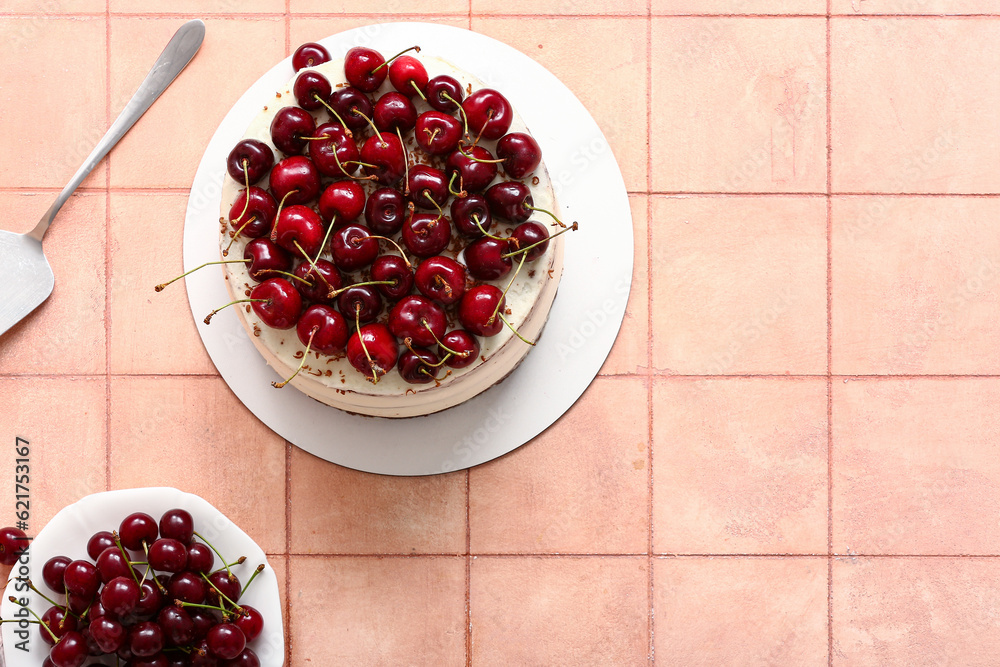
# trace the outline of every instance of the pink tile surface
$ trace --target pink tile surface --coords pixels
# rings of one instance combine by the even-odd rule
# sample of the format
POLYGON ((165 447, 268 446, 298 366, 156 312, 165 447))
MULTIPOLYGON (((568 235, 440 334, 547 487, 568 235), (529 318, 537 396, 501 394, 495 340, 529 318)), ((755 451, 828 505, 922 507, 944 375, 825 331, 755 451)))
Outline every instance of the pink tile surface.
POLYGON ((1000 645, 1000 636, 997 632, 996 610, 1000 599, 1000 563, 995 559, 850 558, 834 560, 832 581, 839 592, 833 599, 833 665, 871 667, 892 664, 955 665, 984 666, 994 664, 1000 645))
POLYGON ((827 543, 827 396, 825 379, 740 378, 736 379, 662 380, 654 383, 653 406, 655 454, 653 476, 654 510, 654 550, 659 553, 826 553, 827 543))
POLYGON ((645 558, 511 558, 479 557, 472 562, 470 599, 472 639, 472 663, 477 665, 550 664, 643 664, 647 659, 649 644, 646 619, 648 615, 648 564, 645 558))
POLYGON ((1000 178, 1000 26, 996 4, 982 0, 624 0, 365 2, 342 6, 316 0, 9 0, 0 6, 0 131, 0 203, 4 229, 29 230, 130 96, 172 32, 189 16, 205 16, 208 36, 199 56, 62 211, 44 245, 57 274, 56 292, 37 313, 0 339, 0 470, 7 499, 0 525, 14 522, 15 437, 31 442, 31 531, 82 495, 110 488, 167 484, 201 494, 229 515, 271 554, 284 604, 288 664, 581 665, 991 665, 997 653, 1000 466, 996 462, 1000 303, 996 296, 1000 178), (384 478, 345 469, 295 449, 254 418, 217 375, 198 338, 182 283, 158 295, 151 288, 181 271, 184 208, 196 166, 221 117, 255 79, 302 42, 386 20, 433 21, 475 30, 509 43, 550 69, 583 101, 606 135, 629 189, 636 262, 625 323, 599 378, 560 421, 523 448, 477 469, 428 478, 384 478))
POLYGON ((652 22, 651 64, 653 121, 650 130, 651 164, 656 165, 651 180, 654 191, 717 192, 822 192, 826 182, 826 120, 825 21, 820 18, 710 18, 655 18, 652 22))
POLYGON ((827 663, 827 561, 819 558, 718 558, 710 559, 671 558, 653 560, 655 656, 671 664, 760 665, 820 665, 827 663))
POLYGON ((831 85, 843 94, 831 96, 832 180, 834 191, 861 192, 924 192, 973 193, 996 192, 1000 186, 1000 127, 990 113, 983 113, 982 101, 1000 96, 1000 53, 994 47, 1000 37, 1000 24, 992 20, 879 18, 870 20, 836 19, 831 22, 831 85), (926 59, 928 53, 948 54, 944 57, 926 59), (920 74, 900 76, 900 71, 920 74))
POLYGON ((1000 528, 994 518, 1000 509, 1000 468, 994 447, 1000 432, 1000 422, 992 408, 1000 395, 998 379, 949 378, 916 381, 899 379, 855 380, 833 383, 834 476, 833 481, 833 543, 836 553, 911 554, 994 554, 1000 551, 1000 528))

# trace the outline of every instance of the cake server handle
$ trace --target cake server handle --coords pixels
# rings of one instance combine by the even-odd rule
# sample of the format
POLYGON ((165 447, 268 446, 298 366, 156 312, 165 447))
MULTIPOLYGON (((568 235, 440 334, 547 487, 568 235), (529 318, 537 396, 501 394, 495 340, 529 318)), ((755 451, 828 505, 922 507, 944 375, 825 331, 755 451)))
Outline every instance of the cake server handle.
POLYGON ((205 23, 196 19, 187 22, 177 30, 134 95, 85 161, 80 167, 36 226, 28 235, 41 242, 54 217, 84 179, 150 107, 188 64, 200 48, 205 34, 205 23))

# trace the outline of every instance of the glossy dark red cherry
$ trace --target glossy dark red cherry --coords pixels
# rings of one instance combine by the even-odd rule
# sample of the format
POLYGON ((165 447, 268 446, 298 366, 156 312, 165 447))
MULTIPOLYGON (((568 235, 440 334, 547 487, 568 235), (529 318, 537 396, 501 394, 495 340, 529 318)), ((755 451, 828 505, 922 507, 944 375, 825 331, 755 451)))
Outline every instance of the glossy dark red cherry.
POLYGON ((306 261, 301 262, 292 273, 303 279, 305 283, 296 281, 296 287, 304 298, 316 303, 334 303, 329 295, 331 291, 339 289, 343 286, 343 278, 339 271, 333 263, 325 259, 319 259, 315 261, 315 266, 306 261))
POLYGON ((270 133, 273 145, 287 155, 295 155, 301 153, 307 142, 303 137, 310 137, 314 135, 316 127, 314 118, 308 111, 296 106, 288 106, 279 110, 272 120, 270 127, 270 133))
POLYGON ((360 166, 357 162, 361 158, 355 139, 348 135, 344 127, 338 123, 326 123, 317 127, 315 137, 328 137, 328 140, 319 140, 309 141, 308 152, 318 171, 325 176, 335 177, 350 176, 356 173, 360 166))
POLYGON ((188 569, 193 572, 207 574, 212 570, 214 563, 214 554, 210 548, 206 544, 199 542, 192 542, 188 548, 188 569))
POLYGON ((524 222, 529 218, 532 212, 531 208, 533 201, 529 188, 525 185, 517 181, 505 181, 496 184, 487 189, 485 196, 492 214, 496 219, 513 222, 524 222))
POLYGON ((486 337, 496 335, 502 329, 503 323, 499 316, 493 317, 494 313, 498 312, 502 313, 505 306, 505 301, 502 291, 494 285, 485 284, 474 287, 467 291, 460 304, 459 311, 459 319, 463 327, 475 335, 486 337))
MULTIPOLYGON (((152 580, 147 578, 145 581, 141 580, 140 589, 140 597, 139 602, 136 608, 135 615, 140 618, 145 619, 151 618, 164 604, 164 595, 159 588, 152 580)), ((167 575, 157 575, 156 579, 160 582, 161 585, 166 586, 169 582, 167 575)))
POLYGON ((355 224, 343 227, 331 233, 331 251, 334 263, 341 271, 352 272, 371 264, 378 255, 379 249, 378 239, 373 239, 367 227, 355 224))
POLYGON ((158 523, 148 514, 141 512, 129 514, 121 523, 118 532, 122 545, 127 549, 141 551, 143 543, 150 544, 158 537, 158 523))
POLYGON ((414 277, 412 269, 408 266, 403 258, 397 255, 383 254, 376 258, 372 265, 370 273, 372 281, 394 281, 393 284, 384 284, 378 285, 378 289, 387 299, 396 300, 410 293, 414 283, 414 277))
POLYGON ((161 628, 157 623, 150 621, 144 621, 132 626, 128 636, 129 648, 134 656, 141 657, 152 657, 162 650, 164 643, 164 636, 161 628))
POLYGON ((280 202, 283 198, 286 205, 303 204, 315 199, 319 193, 320 187, 319 173, 313 162, 305 156, 295 155, 284 159, 275 165, 271 171, 269 181, 270 190, 275 198, 280 202))
POLYGON ((469 193, 478 193, 487 188, 497 175, 498 171, 497 164, 489 161, 494 159, 488 150, 479 145, 469 149, 458 149, 451 153, 446 162, 446 170, 449 180, 456 174, 454 188, 460 187, 469 193))
POLYGON ((362 162, 375 167, 363 167, 366 174, 375 175, 379 183, 386 185, 393 185, 403 176, 405 169, 405 154, 402 144, 396 135, 386 132, 382 132, 378 135, 373 135, 366 140, 360 152, 362 162))
POLYGON ((125 557, 117 546, 113 546, 105 549, 98 557, 96 561, 96 567, 102 582, 106 584, 117 577, 131 578, 132 571, 125 557))
POLYGON ((357 182, 350 180, 345 180, 332 183, 323 192, 319 201, 319 212, 324 222, 328 223, 335 218, 335 226, 339 227, 350 223, 357 219, 365 209, 366 201, 366 195, 363 189, 357 182))
POLYGON ((420 258, 427 258, 441 253, 449 245, 451 238, 450 224, 446 217, 436 214, 412 214, 404 223, 402 233, 403 243, 410 252, 420 258))
MULTIPOLYGON (((532 261, 544 254, 548 247, 549 232, 544 225, 534 221, 528 221, 518 225, 513 231, 512 236, 517 242, 517 248, 522 249, 531 247, 531 249, 526 251, 525 261, 532 261)), ((514 258, 519 261, 521 258, 514 258)))
POLYGON ((504 160, 503 164, 505 172, 513 178, 520 179, 528 175, 536 169, 541 161, 541 150, 534 138, 527 134, 519 132, 515 132, 504 135, 498 142, 496 148, 497 157, 504 160))
POLYGON ((87 553, 90 558, 95 561, 106 548, 115 546, 114 535, 108 531, 100 531, 91 536, 87 544, 87 553))
POLYGON ((189 571, 174 574, 169 580, 167 587, 168 594, 171 599, 178 600, 195 604, 201 604, 205 602, 207 590, 207 586, 201 578, 196 574, 189 571))
POLYGON ((115 617, 123 617, 133 612, 138 604, 140 597, 140 586, 130 577, 118 576, 106 583, 100 593, 100 601, 106 612, 110 612, 115 617))
POLYGON ((488 232, 493 224, 492 216, 484 196, 477 194, 471 194, 464 198, 455 198, 452 203, 450 209, 452 220, 457 230, 466 238, 475 239, 483 236, 484 231, 488 232))
POLYGON ((513 250, 509 241, 484 236, 470 243, 465 249, 463 258, 471 276, 478 280, 497 280, 507 275, 512 267, 512 259, 503 255, 513 250))
POLYGON ((82 560, 74 560, 67 565, 64 574, 64 583, 67 593, 87 599, 87 606, 96 594, 101 583, 101 579, 97 569, 92 563, 82 560))
POLYGON ((227 160, 227 169, 230 176, 239 183, 245 184, 247 173, 249 176, 249 183, 253 184, 260 180, 272 167, 274 163, 274 154, 269 145, 254 139, 245 139, 236 144, 230 153, 227 160))
POLYGON ((337 298, 337 304, 340 311, 353 321, 359 321, 364 324, 374 321, 382 310, 382 299, 376 285, 359 285, 348 286, 337 298))
POLYGON ((407 54, 396 58, 389 66, 388 76, 391 84, 398 92, 409 97, 414 97, 423 92, 428 82, 428 76, 425 66, 417 59, 407 54))
POLYGON ((186 569, 188 560, 187 548, 183 543, 175 539, 161 537, 150 546, 148 556, 148 562, 153 569, 162 572, 176 573, 186 569))
POLYGON ((418 290, 425 296, 446 306, 458 302, 464 294, 466 286, 466 274, 465 267, 455 260, 445 256, 435 256, 422 261, 415 273, 415 284, 418 290))
POLYGON ((414 128, 417 117, 417 111, 409 97, 393 90, 384 94, 377 100, 373 110, 373 121, 380 130, 395 133, 397 129, 402 133, 406 133, 414 128))
POLYGON ((114 653, 121 647, 127 635, 127 632, 120 622, 106 616, 91 619, 89 626, 89 631, 91 636, 97 644, 100 649, 106 653, 114 653))
POLYGON ((159 532, 161 537, 166 538, 175 539, 185 545, 190 544, 193 538, 194 530, 194 523, 192 515, 188 511, 178 508, 166 511, 161 517, 159 523, 159 532))
POLYGON ((439 338, 444 335, 447 324, 447 318, 444 310, 441 306, 422 296, 412 295, 400 299, 390 312, 388 323, 391 332, 398 340, 411 339, 413 344, 423 347, 430 347, 436 344, 435 337, 439 338))
POLYGON ((423 164, 417 164, 409 169, 407 181, 409 192, 409 199, 419 208, 436 210, 445 205, 450 196, 447 178, 444 172, 429 165, 423 164))
POLYGON ((332 58, 326 48, 317 43, 312 42, 308 42, 299 46, 294 53, 292 57, 292 64, 295 71, 297 72, 306 67, 313 67, 329 61, 332 58))
POLYGON ((63 581, 63 577, 66 567, 72 560, 65 556, 56 556, 51 558, 43 565, 42 574, 43 580, 48 587, 55 592, 61 594, 65 593, 65 586, 63 581))
POLYGON ((195 629, 194 623, 187 612, 182 608, 175 605, 168 605, 159 610, 156 620, 163 632, 167 645, 182 646, 188 644, 194 639, 195 629))
POLYGON ((348 341, 347 350, 347 359, 354 368, 370 379, 377 379, 384 375, 395 366, 398 358, 398 343, 386 326, 380 323, 373 323, 362 326, 360 330, 354 333, 348 341))
POLYGON ((443 336, 437 353, 443 357, 447 356, 446 365, 456 369, 468 367, 477 361, 480 353, 480 346, 476 337, 464 329, 457 329, 448 332, 443 336))
POLYGON ((437 355, 427 349, 416 347, 412 347, 402 352, 400 356, 397 365, 400 376, 407 382, 413 384, 426 384, 435 380, 440 372, 440 360, 437 355))
POLYGON ((311 349, 320 353, 330 355, 341 352, 345 349, 349 335, 348 325, 344 316, 333 308, 324 304, 314 304, 305 311, 297 324, 296 331, 299 339, 304 346, 309 343, 310 333, 314 327, 318 327, 312 338, 311 349))
POLYGON ((294 205, 284 208, 279 214, 271 237, 276 243, 294 256, 305 257, 313 257, 318 254, 325 235, 325 230, 319 215, 312 209, 303 205, 294 205))
POLYGON ((229 601, 234 602, 238 602, 242 592, 242 587, 239 579, 235 574, 231 575, 225 570, 219 570, 209 575, 208 579, 210 584, 206 592, 206 598, 209 604, 216 605, 229 604, 229 601), (229 599, 227 602, 222 596, 229 599))
POLYGON ((293 85, 293 93, 299 106, 306 110, 313 111, 324 107, 324 102, 329 98, 333 89, 328 79, 321 73, 310 70, 299 74, 293 85))
POLYGON ((88 656, 88 647, 84 637, 80 632, 72 631, 66 633, 55 646, 53 646, 49 654, 49 658, 55 667, 80 667, 88 656))
POLYGON ((291 269, 292 261, 291 257, 284 249, 272 242, 266 237, 260 237, 249 242, 244 249, 244 259, 249 259, 248 270, 250 277, 259 282, 274 276, 275 271, 287 271, 291 269))
POLYGON ((250 238, 258 238, 271 229, 277 210, 277 203, 271 195, 265 189, 255 186, 251 186, 249 191, 243 190, 230 209, 229 215, 230 225, 234 232, 238 230, 243 237, 250 238))
POLYGON ((336 89, 331 95, 329 101, 330 106, 337 112, 350 129, 356 130, 369 126, 366 118, 371 118, 373 110, 372 102, 362 91, 354 87, 348 86, 343 88, 336 89))
POLYGON ((462 137, 462 123, 453 117, 442 112, 431 110, 419 115, 416 122, 414 136, 417 143, 422 149, 433 155, 444 155, 456 150, 459 141, 462 137))
POLYGON ((259 658, 253 650, 247 647, 235 658, 225 662, 222 667, 260 667, 261 664, 259 658))
POLYGON ((262 614, 255 608, 249 605, 241 605, 243 612, 235 617, 234 622, 244 634, 248 642, 254 641, 261 633, 263 629, 264 621, 262 614))
POLYGON ((407 212, 405 201, 402 194, 393 188, 383 187, 373 191, 368 197, 365 209, 365 219, 369 228, 376 234, 387 236, 391 236, 395 234, 402 228, 407 212))
POLYGON ((361 91, 369 93, 373 92, 381 86, 388 74, 388 68, 383 66, 386 62, 383 56, 377 51, 370 48, 358 46, 352 48, 346 53, 344 63, 345 77, 350 84, 361 91))
POLYGON ((39 628, 42 639, 49 645, 53 645, 55 642, 52 638, 53 633, 58 639, 69 632, 77 630, 78 624, 77 619, 74 615, 70 614, 62 607, 56 606, 52 606, 42 614, 41 618, 42 622, 51 632, 51 634, 43 628, 39 628))
POLYGON ((425 94, 429 105, 435 110, 448 113, 456 112, 464 98, 465 92, 461 84, 455 79, 447 75, 439 75, 430 79, 425 87, 425 94))
POLYGON ((481 134, 482 138, 490 140, 500 139, 509 129, 513 118, 513 111, 509 102, 502 94, 495 90, 487 88, 483 88, 471 94, 464 100, 463 105, 468 121, 470 132, 481 134))
POLYGON ((289 329, 295 326, 301 313, 302 303, 300 294, 285 278, 272 278, 252 288, 251 298, 262 300, 252 302, 253 310, 266 325, 276 329, 289 329))

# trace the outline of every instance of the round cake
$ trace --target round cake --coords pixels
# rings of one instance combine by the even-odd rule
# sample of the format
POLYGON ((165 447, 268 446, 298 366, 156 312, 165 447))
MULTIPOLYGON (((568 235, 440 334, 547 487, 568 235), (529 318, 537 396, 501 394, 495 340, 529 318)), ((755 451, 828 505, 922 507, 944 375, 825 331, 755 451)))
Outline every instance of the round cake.
POLYGON ((501 381, 517 367, 542 333, 561 278, 565 224, 559 222, 554 192, 539 151, 524 174, 523 144, 538 148, 519 114, 474 76, 436 57, 401 56, 366 71, 384 69, 382 82, 365 80, 369 93, 357 89, 357 53, 347 52, 353 72, 345 73, 345 58, 324 60, 319 45, 303 45, 295 55, 302 67, 288 84, 264 104, 230 158, 221 201, 220 242, 228 288, 234 300, 250 299, 235 308, 254 345, 269 365, 299 391, 334 408, 365 415, 398 418, 431 414, 462 403, 501 381), (367 160, 402 144, 405 165, 402 175, 367 160), (261 176, 243 156, 263 145, 273 153, 273 165, 261 176), (457 149, 442 151, 440 144, 456 121, 462 130, 457 149), (320 169, 318 192, 303 173, 333 158, 337 169, 320 169), (471 104, 482 99, 493 105, 477 129, 471 104), (364 210, 349 211, 352 194, 363 192, 364 210), (417 114, 415 126, 407 131, 406 101, 417 114), (275 302, 291 310, 285 317, 272 312, 275 302), (498 303, 491 316, 474 315, 498 303), (312 240, 321 229, 323 238, 318 245, 312 240), (405 271, 415 278, 408 289, 405 271), (447 182, 447 193, 441 190, 442 174, 447 182), (393 266, 396 278, 385 279, 393 266))

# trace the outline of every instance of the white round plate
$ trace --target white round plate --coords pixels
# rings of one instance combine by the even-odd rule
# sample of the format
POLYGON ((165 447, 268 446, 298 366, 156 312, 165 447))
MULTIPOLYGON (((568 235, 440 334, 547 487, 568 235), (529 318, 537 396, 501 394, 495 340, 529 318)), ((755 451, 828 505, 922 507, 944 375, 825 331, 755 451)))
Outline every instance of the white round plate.
MULTIPOLYGON (((221 267, 209 267, 186 278, 193 316, 209 355, 232 390, 255 415, 285 439, 316 456, 357 470, 394 475, 427 475, 462 469, 494 459, 522 445, 551 425, 582 395, 605 361, 621 326, 630 289, 633 258, 632 222, 627 192, 618 166, 601 130, 574 94, 545 68, 511 47, 483 35, 450 26, 421 23, 387 23, 354 29, 320 40, 335 59, 355 45, 368 45, 387 55, 419 43, 423 54, 443 58, 502 92, 522 116, 541 147, 564 218, 579 221, 580 230, 566 236, 565 269, 547 326, 536 347, 506 380, 466 403, 433 415, 399 420, 352 415, 322 404, 293 389, 275 390, 270 381, 280 380, 255 349, 231 308, 220 312, 207 327, 202 320, 211 310, 229 301, 221 267)), ((227 155, 263 105, 295 74, 289 57, 261 77, 231 109, 212 138, 196 174, 187 210, 184 235, 184 270, 218 259, 219 208, 227 155)))
MULTIPOLYGON (((41 572, 46 561, 59 554, 73 559, 89 559, 86 548, 87 542, 94 533, 103 530, 116 530, 124 518, 134 511, 143 511, 158 519, 168 509, 181 508, 191 513, 197 531, 207 539, 226 557, 247 556, 246 562, 232 569, 245 584, 258 564, 267 562, 264 552, 250 537, 218 510, 201 497, 172 488, 159 487, 121 490, 92 494, 64 508, 51 519, 32 541, 26 556, 28 576, 37 587, 55 599, 55 595, 44 585, 41 572)), ((240 601, 260 611, 266 623, 262 634, 248 645, 257 653, 263 667, 280 667, 284 664, 285 646, 278 584, 273 568, 267 566, 240 601)), ((23 640, 14 633, 20 629, 18 623, 3 623, 2 628, 3 652, 7 667, 41 667, 50 647, 40 638, 37 624, 28 625, 28 651, 17 649, 17 643, 23 640)), ((21 562, 13 567, 0 609, 0 618, 13 619, 18 608, 7 597, 27 598, 30 608, 40 615, 50 606, 36 593, 19 591, 15 577, 24 576, 21 562)), ((113 658, 105 664, 115 665, 113 658)))

